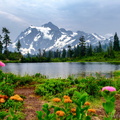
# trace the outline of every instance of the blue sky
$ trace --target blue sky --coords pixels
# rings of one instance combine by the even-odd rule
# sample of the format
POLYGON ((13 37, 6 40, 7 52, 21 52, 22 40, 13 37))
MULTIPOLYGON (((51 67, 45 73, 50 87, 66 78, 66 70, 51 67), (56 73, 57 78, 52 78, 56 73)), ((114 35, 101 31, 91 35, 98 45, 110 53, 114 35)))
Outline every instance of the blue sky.
POLYGON ((11 33, 10 34, 12 41, 14 41, 18 35, 28 27, 31 25, 40 26, 50 21, 54 24, 61 28, 64 28, 68 30, 77 31, 79 30, 84 31, 90 33, 96 33, 102 35, 109 34, 107 33, 114 34, 116 31, 120 36, 120 6, 120 0, 0 0, 0 31, 2 30, 2 26, 8 28, 11 33))

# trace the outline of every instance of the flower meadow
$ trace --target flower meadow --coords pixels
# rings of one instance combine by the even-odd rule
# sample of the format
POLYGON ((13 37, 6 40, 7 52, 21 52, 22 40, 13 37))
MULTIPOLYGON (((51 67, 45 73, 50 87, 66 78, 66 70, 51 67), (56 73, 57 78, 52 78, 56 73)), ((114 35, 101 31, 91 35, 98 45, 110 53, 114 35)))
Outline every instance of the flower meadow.
MULTIPOLYGON (((116 100, 115 96, 120 93, 120 81, 119 83, 120 72, 116 71, 114 74, 114 78, 106 78, 102 76, 97 73, 96 77, 90 76, 82 77, 78 77, 76 78, 72 76, 67 77, 69 78, 63 79, 59 78, 55 79, 49 79, 45 76, 38 73, 32 76, 27 75, 23 76, 15 75, 11 73, 5 73, 0 70, 0 119, 3 120, 25 120, 25 114, 23 113, 25 96, 19 95, 14 93, 15 88, 27 86, 28 87, 34 86, 36 95, 41 96, 41 99, 45 101, 45 105, 44 103, 41 111, 36 111, 36 116, 38 120, 91 120, 97 117, 97 119, 104 120, 116 120, 114 117, 116 112, 115 108, 115 104, 116 100), (99 115, 97 111, 102 109, 100 108, 102 108, 105 114, 101 115, 99 115), (99 101, 99 104, 95 103, 95 101, 99 101)), ((5 67, 5 64, 0 64, 1 67, 5 67)))

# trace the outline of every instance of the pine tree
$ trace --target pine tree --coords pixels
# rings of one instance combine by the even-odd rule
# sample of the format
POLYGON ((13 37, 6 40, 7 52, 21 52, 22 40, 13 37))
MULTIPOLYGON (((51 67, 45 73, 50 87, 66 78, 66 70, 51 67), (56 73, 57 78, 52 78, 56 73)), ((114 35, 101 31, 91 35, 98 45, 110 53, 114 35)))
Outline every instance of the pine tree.
POLYGON ((118 51, 120 50, 119 43, 119 39, 117 35, 117 33, 115 33, 114 38, 113 46, 113 50, 118 51))
POLYGON ((85 43, 86 45, 84 36, 82 36, 82 38, 81 36, 79 40, 80 40, 79 46, 80 44, 80 56, 82 57, 86 55, 86 48, 85 43))
POLYGON ((21 45, 20 40, 18 40, 17 44, 16 42, 16 46, 18 53, 20 51, 21 45))
POLYGON ((87 46, 86 51, 86 55, 88 56, 92 56, 93 54, 92 45, 91 44, 87 46))
POLYGON ((46 52, 44 48, 43 51, 43 55, 41 56, 46 57, 46 52))
POLYGON ((107 51, 108 53, 108 57, 111 58, 115 58, 115 55, 113 49, 112 41, 110 41, 109 46, 107 51))
POLYGON ((62 58, 65 58, 66 56, 66 52, 65 47, 62 52, 62 58))
POLYGON ((73 56, 73 52, 70 45, 68 45, 68 57, 72 58, 71 57, 73 56))
POLYGON ((0 36, 0 52, 2 55, 3 45, 3 44, 1 40, 2 38, 1 34, 0 36))
POLYGON ((2 33, 4 34, 3 41, 4 46, 6 53, 8 50, 7 48, 9 44, 11 44, 11 40, 8 34, 10 33, 8 29, 4 27, 2 29, 2 33))
POLYGON ((102 52, 103 51, 102 46, 100 41, 99 40, 98 51, 98 52, 102 52))

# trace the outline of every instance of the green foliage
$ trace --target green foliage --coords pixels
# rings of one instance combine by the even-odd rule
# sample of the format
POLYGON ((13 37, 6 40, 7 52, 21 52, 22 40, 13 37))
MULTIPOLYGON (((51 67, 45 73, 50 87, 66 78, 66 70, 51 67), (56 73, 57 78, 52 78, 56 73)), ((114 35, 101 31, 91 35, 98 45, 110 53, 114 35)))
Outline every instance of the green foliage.
POLYGON ((13 86, 8 83, 7 85, 4 81, 2 82, 0 82, 0 91, 2 91, 2 93, 9 96, 13 95, 14 91, 13 86))
POLYGON ((58 93, 63 92, 65 87, 67 87, 68 83, 65 82, 60 79, 55 80, 57 79, 49 79, 51 80, 46 80, 46 82, 37 86, 35 91, 36 93, 37 94, 42 95, 42 96, 47 94, 52 95, 56 95, 58 93))
POLYGON ((34 77, 37 78, 35 77, 40 78, 46 78, 46 76, 41 74, 42 73, 37 73, 34 75, 32 76, 34 77))
POLYGON ((6 109, 13 108, 17 110, 18 110, 22 107, 23 103, 9 99, 4 103, 2 103, 2 105, 0 107, 6 109))
POLYGON ((116 92, 114 91, 112 92, 105 90, 102 92, 102 95, 106 101, 103 103, 103 107, 105 111, 106 115, 106 117, 104 117, 104 120, 113 120, 113 119, 115 112, 115 96, 116 92))
POLYGON ((90 95, 94 97, 99 97, 100 96, 100 92, 99 91, 102 87, 107 86, 114 86, 115 83, 114 82, 112 79, 108 79, 102 76, 99 76, 101 75, 97 73, 97 76, 95 77, 90 76, 85 78, 83 78, 80 80, 78 81, 81 83, 77 84, 77 90, 80 91, 84 91, 90 95))
POLYGON ((24 114, 15 110, 14 108, 10 108, 7 116, 5 120, 19 120, 24 119, 24 114))
POLYGON ((72 97, 75 91, 77 91, 77 87, 72 87, 74 88, 67 89, 65 92, 65 94, 71 97, 72 97))
POLYGON ((4 120, 4 118, 9 114, 5 111, 1 111, 0 114, 0 120, 4 120))

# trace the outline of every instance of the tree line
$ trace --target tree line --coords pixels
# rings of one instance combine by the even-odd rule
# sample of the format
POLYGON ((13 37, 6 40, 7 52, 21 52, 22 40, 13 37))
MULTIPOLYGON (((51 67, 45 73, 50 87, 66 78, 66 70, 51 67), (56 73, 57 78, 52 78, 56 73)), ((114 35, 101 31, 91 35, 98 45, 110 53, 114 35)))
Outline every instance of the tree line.
POLYGON ((12 52, 8 50, 9 45, 12 44, 9 34, 10 34, 10 32, 7 28, 3 27, 2 30, 2 35, 0 35, 0 59, 7 60, 5 59, 12 60, 19 60, 21 62, 47 62, 56 60, 61 61, 65 61, 69 60, 80 59, 95 56, 100 55, 98 54, 103 54, 104 56, 102 57, 107 58, 116 58, 115 53, 120 51, 120 46, 119 39, 117 33, 115 33, 113 41, 110 41, 108 45, 102 45, 100 41, 99 41, 97 46, 92 46, 91 44, 87 44, 84 36, 81 36, 79 39, 79 44, 73 47, 69 45, 68 45, 67 49, 63 48, 63 50, 60 50, 58 49, 54 51, 50 50, 49 51, 43 50, 41 52, 40 48, 37 55, 31 55, 29 52, 27 55, 23 56, 20 51, 21 45, 20 40, 17 41, 16 46, 16 51, 12 52))
POLYGON ((97 46, 92 46, 91 44, 87 44, 85 40, 85 37, 83 36, 82 35, 79 39, 79 43, 78 45, 73 47, 69 45, 67 49, 63 48, 63 50, 58 50, 58 49, 55 51, 50 50, 48 51, 43 50, 42 53, 40 49, 39 50, 38 54, 34 56, 31 56, 28 52, 28 55, 26 57, 22 58, 23 63, 24 62, 26 61, 33 62, 37 62, 35 61, 39 62, 43 61, 45 62, 57 60, 60 61, 60 60, 62 61, 73 60, 73 62, 76 58, 77 60, 89 57, 93 57, 93 56, 97 57, 97 56, 101 55, 105 58, 111 58, 111 59, 116 57, 115 54, 115 53, 120 51, 120 47, 119 40, 117 33, 115 33, 114 38, 114 40, 113 41, 109 41, 109 44, 107 45, 102 45, 100 41, 99 41, 97 46))

